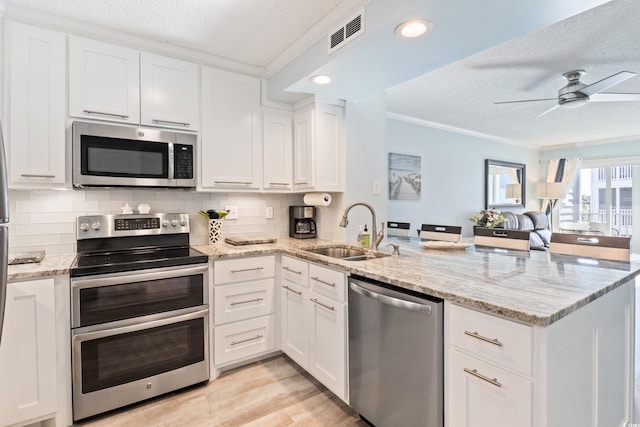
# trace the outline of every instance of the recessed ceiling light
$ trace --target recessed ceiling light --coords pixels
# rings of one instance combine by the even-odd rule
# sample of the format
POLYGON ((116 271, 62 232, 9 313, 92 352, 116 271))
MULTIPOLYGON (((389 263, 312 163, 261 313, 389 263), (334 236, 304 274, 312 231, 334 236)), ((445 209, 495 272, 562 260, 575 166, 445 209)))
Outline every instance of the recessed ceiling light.
POLYGON ((313 83, 321 85, 331 83, 333 78, 329 75, 323 74, 318 74, 320 75, 315 75, 310 78, 309 80, 313 83))
POLYGON ((402 37, 409 38, 414 38, 426 34, 431 31, 433 27, 432 23, 426 20, 422 19, 413 19, 404 22, 397 26, 395 30, 396 34, 402 37))

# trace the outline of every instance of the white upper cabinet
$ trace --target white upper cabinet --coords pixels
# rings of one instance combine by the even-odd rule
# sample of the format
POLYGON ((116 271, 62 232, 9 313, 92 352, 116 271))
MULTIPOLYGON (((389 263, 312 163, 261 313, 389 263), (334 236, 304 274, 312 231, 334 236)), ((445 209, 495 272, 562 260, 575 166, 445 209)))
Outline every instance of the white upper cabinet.
POLYGON ((15 188, 65 183, 65 156, 66 78, 65 74, 66 52, 65 34, 6 20, 5 25, 5 117, 10 183, 15 188))
POLYGON ((87 118, 151 126, 195 131, 199 130, 199 68, 197 64, 157 55, 151 54, 120 46, 69 35, 69 113, 71 117, 87 118))
POLYGON ((294 189, 307 189, 312 188, 317 191, 344 191, 345 159, 344 124, 344 109, 340 106, 316 103, 297 111, 294 115, 293 168, 293 183, 294 189))
POLYGON ((292 115, 290 112, 272 109, 264 109, 262 122, 263 124, 263 166, 264 174, 263 185, 265 190, 291 190, 292 186, 292 163, 293 159, 292 148, 292 115))
POLYGON ((140 115, 139 54, 137 50, 127 48, 80 37, 69 36, 69 116, 140 124, 140 115))
POLYGON ((293 183, 294 189, 301 189, 312 188, 314 184, 313 179, 313 170, 314 114, 313 109, 306 109, 295 113, 293 124, 294 129, 293 148, 293 183))
POLYGON ((196 64, 162 56, 141 52, 140 57, 141 116, 142 125, 158 126, 190 130, 199 130, 198 104, 199 98, 198 72, 200 67, 196 64))
POLYGON ((216 189, 251 190, 259 189, 262 184, 262 139, 260 93, 260 79, 214 69, 202 67, 202 103, 201 160, 200 175, 202 188, 216 189))

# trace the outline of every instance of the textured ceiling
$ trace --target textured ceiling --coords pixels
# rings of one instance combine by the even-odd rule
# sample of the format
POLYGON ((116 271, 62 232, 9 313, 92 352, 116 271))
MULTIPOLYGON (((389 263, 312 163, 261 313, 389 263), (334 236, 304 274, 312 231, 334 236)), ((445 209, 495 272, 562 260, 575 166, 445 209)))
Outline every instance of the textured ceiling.
POLYGON ((346 0, 183 0, 8 0, 6 4, 26 7, 96 25, 197 50, 249 65, 265 67, 295 41, 339 5, 346 0))
POLYGON ((620 102, 590 103, 578 108, 560 108, 540 117, 535 116, 555 105, 555 101, 494 105, 495 101, 505 101, 556 97, 559 89, 567 83, 561 74, 576 69, 584 69, 583 83, 590 84, 622 70, 635 72, 639 75, 607 90, 606 92, 640 92, 640 6, 637 0, 616 0, 588 11, 396 86, 388 90, 388 108, 390 112, 432 123, 437 126, 538 147, 593 141, 628 139, 640 135, 640 102, 620 102))
MULTIPOLYGON (((291 90, 299 95, 314 93, 327 99, 357 99, 386 90, 390 115, 443 128, 536 147, 640 137, 640 102, 591 103, 576 109, 559 108, 541 117, 536 116, 554 105, 554 101, 496 105, 496 101, 554 97, 565 82, 562 73, 576 69, 587 70, 582 82, 591 83, 623 70, 640 73, 640 4, 639 0, 614 0, 590 10, 586 10, 606 0, 563 0, 557 4, 550 0, 515 4, 506 0, 492 0, 492 10, 474 0, 454 2, 442 0, 251 0, 1 0, 7 3, 7 15, 12 6, 32 9, 203 52, 264 70, 280 70, 269 81, 270 97, 291 90), (332 28, 330 16, 339 21, 346 10, 353 10, 367 3, 365 35, 337 53, 327 57, 325 46, 316 42, 332 28), (392 32, 398 22, 413 15, 427 17, 434 22, 434 32, 416 43, 401 42, 392 32), (336 75, 335 84, 320 88, 309 88, 308 74, 325 68, 336 75), (313 46, 283 68, 294 44, 299 53, 313 46), (581 9, 587 11, 559 22, 581 9), (388 88, 424 72, 428 73, 388 88), (531 33, 551 22, 557 23, 531 33)), ((608 92, 640 92, 640 75, 612 88, 608 92)))

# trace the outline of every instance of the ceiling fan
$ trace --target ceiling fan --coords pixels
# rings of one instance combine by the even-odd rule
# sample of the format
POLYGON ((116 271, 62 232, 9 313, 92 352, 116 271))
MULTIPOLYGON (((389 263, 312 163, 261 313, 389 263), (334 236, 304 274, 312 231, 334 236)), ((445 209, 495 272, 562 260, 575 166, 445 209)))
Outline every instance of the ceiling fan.
POLYGON ((569 108, 579 107, 589 102, 630 101, 640 101, 640 93, 603 93, 602 91, 620 83, 637 75, 636 73, 627 71, 622 71, 591 84, 585 84, 580 81, 585 72, 584 70, 572 70, 563 74, 563 76, 569 82, 558 91, 558 96, 554 98, 535 99, 512 101, 495 102, 495 104, 504 104, 545 101, 557 101, 558 104, 536 116, 537 117, 544 115, 560 107, 569 108))

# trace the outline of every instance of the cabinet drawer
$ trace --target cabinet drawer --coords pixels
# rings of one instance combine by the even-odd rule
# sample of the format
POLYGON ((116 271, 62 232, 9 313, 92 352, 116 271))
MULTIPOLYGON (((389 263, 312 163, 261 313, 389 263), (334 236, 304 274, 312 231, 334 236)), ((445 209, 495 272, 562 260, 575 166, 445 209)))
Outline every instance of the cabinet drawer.
POLYGON ((214 264, 214 283, 215 285, 274 277, 275 269, 275 257, 272 255, 261 257, 245 258, 217 261, 214 264))
POLYGON ((297 284, 306 288, 308 287, 308 262, 286 256, 282 256, 281 261, 281 278, 297 284))
POLYGON ((450 350, 449 355, 448 396, 449 408, 445 418, 449 420, 449 426, 454 427, 483 426, 500 427, 530 427, 532 423, 532 413, 533 389, 531 381, 505 371, 455 350, 450 350))
POLYGON ((309 264, 309 282, 311 290, 321 295, 326 296, 340 302, 345 302, 346 284, 345 286, 346 279, 344 273, 314 264, 309 264))
POLYGON ((501 365, 515 370, 527 375, 532 376, 532 351, 533 331, 531 327, 452 304, 449 317, 450 337, 450 343, 463 349, 501 365))
POLYGON ((243 321, 223 326, 215 327, 214 338, 214 351, 215 355, 214 360, 215 365, 222 365, 263 353, 268 351, 275 350, 275 315, 269 315, 262 317, 243 321))
POLYGON ((226 286, 220 286, 215 288, 215 311, 214 316, 216 325, 242 320, 274 313, 274 279, 265 279, 247 283, 243 283, 226 286))

